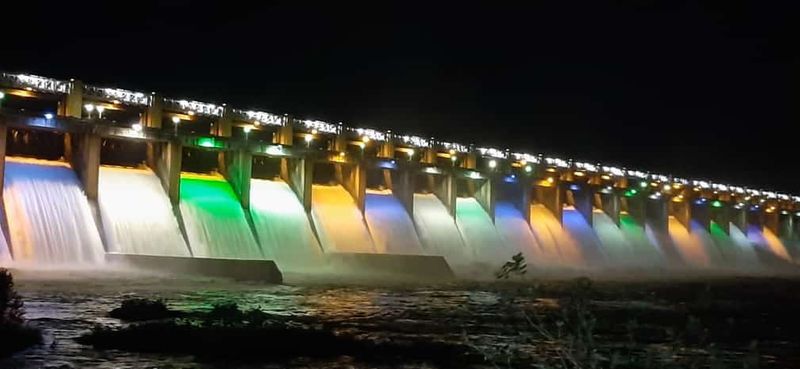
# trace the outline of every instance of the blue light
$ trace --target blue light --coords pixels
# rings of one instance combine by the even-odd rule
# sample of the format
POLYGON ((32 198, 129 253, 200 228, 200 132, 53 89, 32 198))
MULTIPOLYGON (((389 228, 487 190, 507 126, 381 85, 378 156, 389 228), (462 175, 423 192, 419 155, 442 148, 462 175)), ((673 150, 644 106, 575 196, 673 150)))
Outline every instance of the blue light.
POLYGON ((394 160, 383 160, 378 163, 378 167, 384 169, 396 169, 396 165, 394 160))
POLYGON ((44 115, 45 119, 49 120, 53 119, 54 115, 51 113, 45 113, 44 115))
POLYGON ((512 175, 505 176, 504 181, 505 182, 507 183, 511 183, 516 182, 516 177, 514 174, 510 174, 512 175))
POLYGON ((569 189, 573 191, 579 191, 580 189, 579 185, 573 184, 569 186, 569 189))

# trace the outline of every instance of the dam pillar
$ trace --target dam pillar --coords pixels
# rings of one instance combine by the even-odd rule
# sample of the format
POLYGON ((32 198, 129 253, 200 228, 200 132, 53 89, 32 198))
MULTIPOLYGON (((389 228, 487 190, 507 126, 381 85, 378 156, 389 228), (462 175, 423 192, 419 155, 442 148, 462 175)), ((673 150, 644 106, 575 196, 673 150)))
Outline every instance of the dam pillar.
POLYGON ((542 183, 535 185, 533 190, 535 203, 541 204, 550 211, 561 223, 563 210, 562 203, 562 197, 563 193, 557 184, 547 181, 539 181, 544 183, 542 183))
POLYGON ((178 205, 180 201, 180 176, 182 161, 182 144, 174 141, 159 143, 151 143, 148 147, 148 156, 147 160, 148 164, 158 177, 163 187, 169 198, 172 205, 178 205))
POLYGON ((287 183, 294 192, 303 206, 304 209, 307 213, 311 211, 311 197, 313 169, 313 161, 309 158, 281 158, 281 178, 287 183))
POLYGON ((224 137, 231 137, 233 120, 232 118, 231 109, 224 106, 222 116, 212 125, 211 134, 215 136, 224 137))
POLYGON ((77 118, 82 118, 83 100, 83 96, 84 86, 82 82, 78 80, 72 80, 70 83, 69 89, 63 100, 59 102, 58 115, 66 117, 77 118))
POLYGON ((726 222, 726 228, 730 231, 729 225, 733 224, 741 230, 745 231, 748 223, 747 218, 747 212, 746 208, 728 207, 726 213, 728 222, 726 222))
POLYGON ((395 148, 393 143, 388 140, 380 143, 379 144, 377 155, 380 158, 386 158, 390 159, 394 158, 395 148))
POLYGON ((163 111, 164 99, 160 94, 152 94, 150 98, 150 104, 145 112, 143 116, 143 120, 142 125, 149 128, 162 128, 163 111))
POLYGON ((790 212, 781 212, 778 216, 778 232, 776 233, 781 239, 791 240, 795 239, 795 222, 794 218, 790 212))
POLYGON ((461 167, 465 169, 470 169, 474 170, 477 166, 477 158, 476 154, 472 153, 469 153, 465 154, 463 159, 461 163, 461 167))
POLYGON ((779 235, 780 229, 779 212, 774 210, 772 211, 765 211, 763 214, 763 226, 771 231, 774 235, 779 235))
POLYGON ((414 185, 412 179, 413 177, 411 172, 408 167, 403 166, 394 171, 384 170, 389 172, 390 180, 390 186, 393 195, 404 207, 410 216, 413 216, 414 190, 414 185))
POLYGON ((589 225, 593 225, 593 191, 589 185, 583 185, 571 184, 566 191, 569 191, 568 194, 571 198, 572 205, 574 206, 576 211, 580 214, 589 225))
POLYGON ((77 174, 83 186, 84 193, 89 200, 97 200, 100 158, 101 137, 90 133, 81 133, 77 134, 72 134, 69 141, 72 153, 70 160, 70 164, 77 174))
POLYGON ((224 176, 230 184, 234 192, 240 200, 242 207, 249 208, 250 196, 250 182, 252 175, 252 153, 243 150, 219 152, 223 160, 220 161, 223 163, 221 170, 224 176))
POLYGON ((447 208, 448 212, 451 216, 455 216, 456 212, 456 201, 457 195, 456 188, 456 181, 452 173, 446 173, 440 176, 428 175, 429 182, 433 182, 433 191, 436 196, 443 204, 447 208))
POLYGON ((363 214, 365 210, 366 186, 366 169, 362 162, 350 164, 337 164, 337 177, 341 176, 339 179, 344 188, 351 194, 358 208, 363 214))
POLYGON ((497 188, 497 175, 491 173, 488 178, 481 183, 475 183, 478 185, 474 192, 474 196, 479 204, 481 205, 488 214, 494 223, 495 217, 496 196, 497 188))
POLYGON ((688 199, 683 201, 669 201, 668 204, 669 211, 669 215, 674 216, 678 222, 688 229, 690 229, 690 224, 692 217, 692 211, 691 200, 688 199))
POLYGON ((273 144, 276 144, 286 146, 293 146, 294 132, 293 127, 291 123, 291 119, 287 117, 283 120, 283 124, 278 128, 274 135, 272 140, 273 144))
POLYGON ((707 215, 709 223, 709 229, 712 222, 719 228, 723 230, 726 234, 730 234, 730 225, 732 217, 736 209, 734 209, 727 204, 722 202, 722 205, 717 207, 712 207, 708 208, 708 213, 707 215))
POLYGON ((645 222, 655 229, 664 232, 668 232, 669 212, 666 200, 662 197, 655 199, 642 199, 645 203, 645 222))
POLYGON ((598 193, 594 196, 599 196, 599 206, 605 214, 611 218, 618 227, 620 223, 621 202, 618 194, 612 191, 607 193, 598 193))

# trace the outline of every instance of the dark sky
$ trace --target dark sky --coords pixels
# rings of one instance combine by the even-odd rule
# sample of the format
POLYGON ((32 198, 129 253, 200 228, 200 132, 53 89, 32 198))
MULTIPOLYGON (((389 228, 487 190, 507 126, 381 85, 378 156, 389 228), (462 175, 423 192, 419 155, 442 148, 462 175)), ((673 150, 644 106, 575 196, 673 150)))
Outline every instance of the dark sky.
POLYGON ((630 166, 683 176, 707 178, 800 193, 800 172, 796 163, 800 65, 798 7, 782 1, 721 1, 717 3, 628 1, 611 3, 555 1, 517 6, 436 5, 408 2, 350 6, 338 1, 322 7, 291 2, 257 2, 249 4, 146 0, 133 2, 61 2, 46 5, 20 0, 16 11, 4 7, 0 53, 0 69, 64 78, 75 77, 90 83, 147 91, 156 90, 173 97, 187 97, 305 117, 498 146, 630 166))

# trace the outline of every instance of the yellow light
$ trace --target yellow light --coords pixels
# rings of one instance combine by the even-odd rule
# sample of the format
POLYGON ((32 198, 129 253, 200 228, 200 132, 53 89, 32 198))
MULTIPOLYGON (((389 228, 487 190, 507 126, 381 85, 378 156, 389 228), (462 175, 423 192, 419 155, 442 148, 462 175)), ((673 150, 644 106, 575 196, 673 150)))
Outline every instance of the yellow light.
MULTIPOLYGON (((368 143, 370 140, 370 138, 366 136, 362 136, 364 137, 362 139, 363 143, 368 143)), ((363 149, 363 146, 362 147, 363 149)))
POLYGON ((553 177, 549 177, 548 176, 547 181, 552 184, 553 182, 554 184, 554 179, 553 177))
POLYGON ((195 112, 190 110, 189 112, 188 110, 188 115, 190 116, 194 116, 195 114, 195 112))
POLYGON ((657 183, 653 182, 650 184, 652 187, 657 187, 658 185, 657 183))
POLYGON ((602 174, 601 179, 605 180, 609 180, 611 179, 610 176, 606 175, 603 175, 602 174))
POLYGON ((585 175, 585 173, 583 172, 577 171, 573 174, 576 176, 581 177, 585 175))
POLYGON ((700 190, 700 188, 696 187, 692 189, 694 190, 692 191, 699 192, 700 190))
POLYGON ((256 126, 260 125, 260 121, 256 120, 252 123, 256 126))
POLYGON ((454 153, 456 153, 454 149, 451 149, 448 151, 451 156, 454 155, 456 154, 454 153))
POLYGON ((112 103, 116 105, 120 104, 120 101, 118 100, 113 100, 112 103))
POLYGON ((669 191, 671 188, 672 187, 668 184, 666 184, 665 186, 664 184, 663 190, 665 191, 669 191))
POLYGON ((526 160, 522 160, 519 162, 521 166, 525 166, 527 163, 527 161, 526 160))
POLYGON ((313 134, 317 134, 319 132, 315 129, 312 129, 311 133, 313 134))
POLYGON ((362 149, 366 148, 365 147, 365 143, 363 142, 358 142, 357 145, 362 149))
POLYGON ((556 172, 556 169, 551 167, 549 168, 547 168, 546 171, 549 172, 556 172))
POLYGON ((339 155, 340 157, 344 157, 346 155, 345 152, 340 152, 339 155))
POLYGON ((676 183, 671 186, 675 189, 678 189, 682 187, 682 185, 680 183, 676 183))

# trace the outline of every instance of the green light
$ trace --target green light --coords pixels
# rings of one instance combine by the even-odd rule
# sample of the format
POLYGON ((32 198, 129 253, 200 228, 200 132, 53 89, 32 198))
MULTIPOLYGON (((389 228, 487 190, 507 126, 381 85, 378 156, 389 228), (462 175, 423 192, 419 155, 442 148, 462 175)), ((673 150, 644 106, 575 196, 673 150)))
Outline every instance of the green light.
POLYGON ((202 147, 209 148, 220 148, 224 147, 222 142, 218 142, 212 137, 202 137, 204 138, 199 138, 197 141, 197 145, 202 147))
POLYGON ((716 201, 713 201, 711 205, 712 205, 712 207, 718 208, 722 207, 722 203, 718 200, 714 200, 716 201))
POLYGON ((635 189, 628 189, 624 194, 624 196, 629 197, 631 197, 637 194, 639 192, 635 189))

